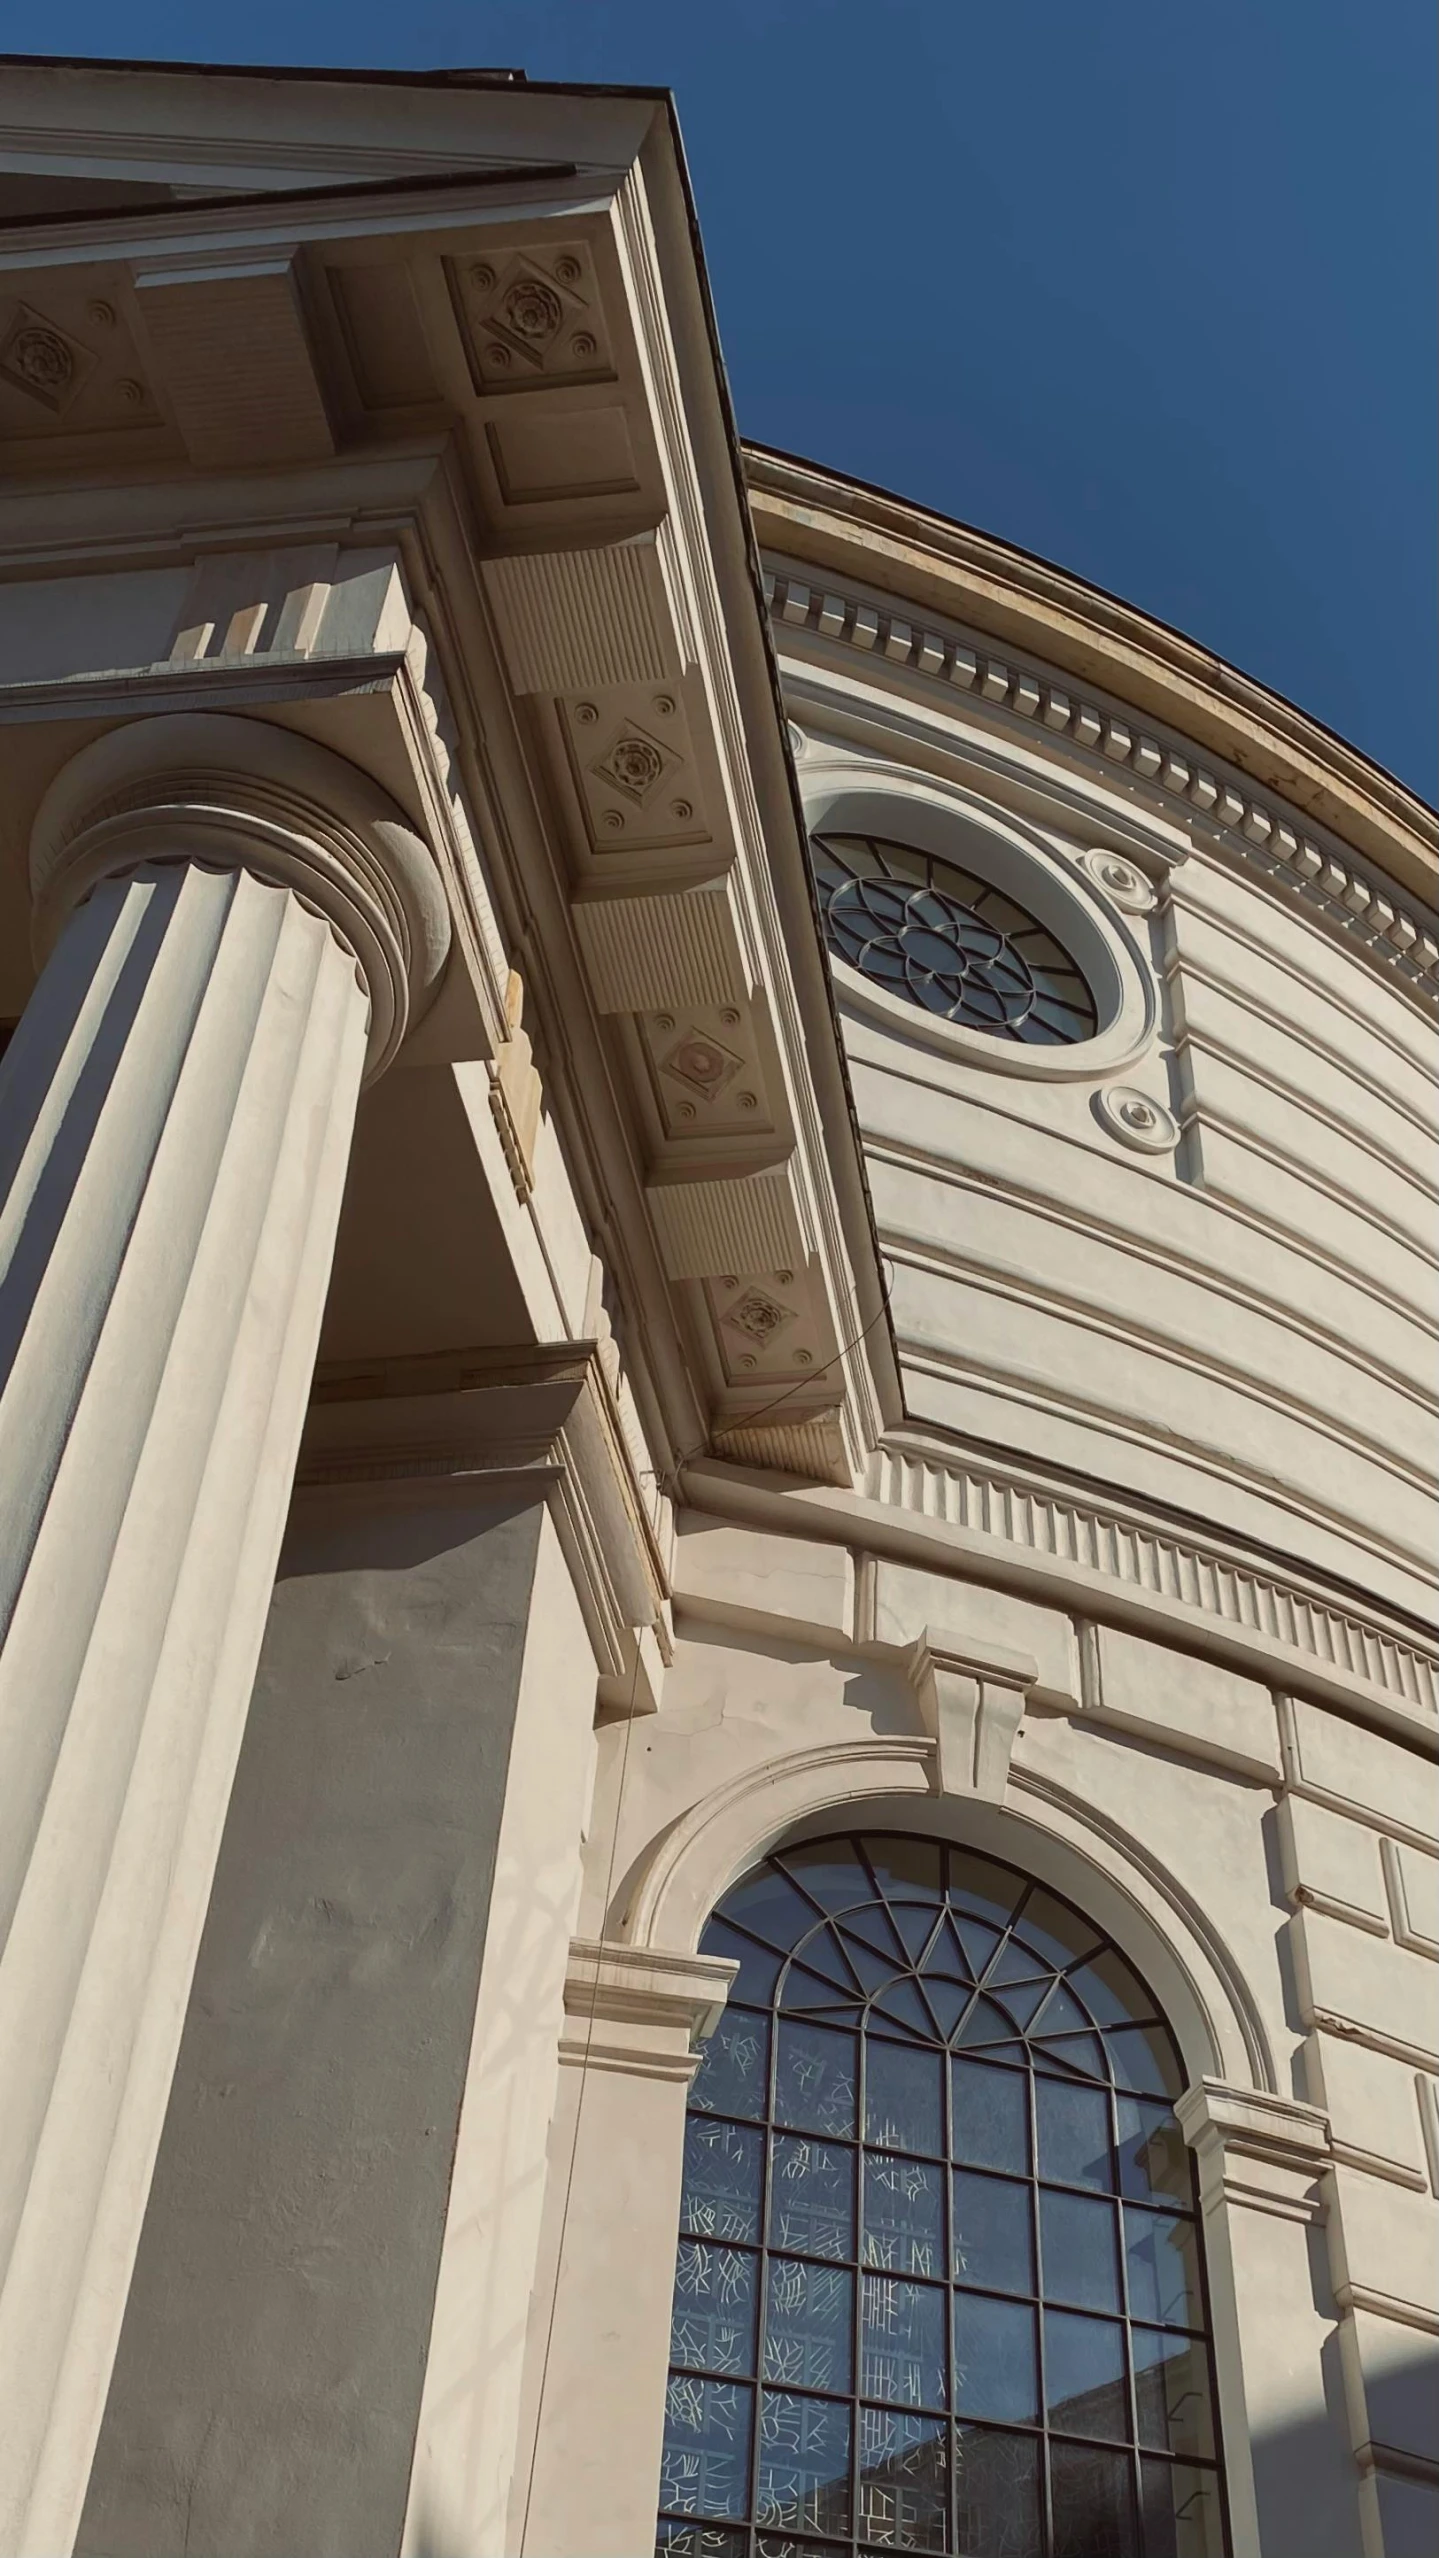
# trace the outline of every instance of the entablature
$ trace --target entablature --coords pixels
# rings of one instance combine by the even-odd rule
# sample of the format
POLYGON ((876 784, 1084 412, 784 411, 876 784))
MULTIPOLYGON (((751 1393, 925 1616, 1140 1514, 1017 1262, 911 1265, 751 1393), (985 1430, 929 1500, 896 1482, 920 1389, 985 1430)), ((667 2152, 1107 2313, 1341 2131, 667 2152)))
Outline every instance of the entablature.
MULTIPOLYGON (((626 1357, 661 1475, 714 1436, 748 1457, 852 1482, 896 1398, 879 1273, 833 1027, 732 445, 702 314, 666 109, 630 100, 621 119, 597 101, 590 150, 553 148, 557 111, 505 97, 506 165, 362 173, 364 138, 338 179, 276 184, 257 132, 254 189, 0 230, 0 717, 11 729, 17 795, 36 798, 81 736, 153 712, 226 709, 311 733, 382 779, 432 843, 457 920, 455 958, 409 1063, 484 1063, 496 1078, 496 1119, 522 1198, 533 1179, 517 1117, 539 1108, 528 1043, 595 1248, 615 1277, 626 1357), (518 1032, 510 980, 524 977, 525 1074, 501 1072, 518 1032), (513 148, 531 120, 535 158, 513 148)), ((225 147, 242 160, 259 90, 241 81, 197 122, 236 120, 225 147)), ((111 125, 128 153, 120 82, 95 73, 90 153, 111 125)), ((347 118, 332 96, 321 118, 332 152, 347 118)), ((177 136, 171 183, 196 182, 177 136)), ((24 1001, 22 961, 4 1008, 24 1001)))

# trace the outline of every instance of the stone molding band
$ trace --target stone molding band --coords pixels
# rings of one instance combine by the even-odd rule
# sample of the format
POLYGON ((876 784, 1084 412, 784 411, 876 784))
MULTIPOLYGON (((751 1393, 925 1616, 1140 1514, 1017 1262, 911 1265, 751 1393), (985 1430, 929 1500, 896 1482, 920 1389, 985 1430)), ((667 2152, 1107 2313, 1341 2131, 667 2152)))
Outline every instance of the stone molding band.
POLYGON ((46 956, 68 916, 100 882, 146 867, 185 861, 220 870, 240 868, 292 893, 325 918, 355 961, 370 1002, 367 1079, 380 1075, 435 996, 449 951, 450 915, 438 869, 428 849, 388 795, 353 765, 312 741, 249 717, 206 713, 161 715, 118 726, 80 751, 54 780, 36 816, 29 855, 37 951, 46 956))
POLYGON ((851 596, 813 588, 797 577, 767 572, 763 583, 774 621, 936 679, 1000 711, 1069 738, 1108 764, 1128 770, 1218 829, 1249 866, 1259 863, 1270 878, 1288 879, 1312 896, 1327 916, 1359 940, 1372 959, 1393 971, 1410 994, 1433 996, 1439 977, 1439 941, 1386 885, 1382 888, 1292 825, 1288 812, 1263 802, 1143 729, 1139 723, 1054 685, 1042 671, 1018 667, 851 596))

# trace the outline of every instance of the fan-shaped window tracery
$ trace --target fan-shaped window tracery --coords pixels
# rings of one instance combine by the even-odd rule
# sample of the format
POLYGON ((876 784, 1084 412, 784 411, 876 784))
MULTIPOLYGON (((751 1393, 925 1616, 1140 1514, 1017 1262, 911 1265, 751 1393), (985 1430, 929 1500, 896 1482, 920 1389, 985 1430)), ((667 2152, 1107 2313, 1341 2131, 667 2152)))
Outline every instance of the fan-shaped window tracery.
POLYGON ((855 2558, 902 2549, 952 2558, 1222 2558, 1225 2542, 1192 2166, 1172 2110, 1182 2080, 1170 2031, 1128 1962, 1063 1900, 1005 1865, 916 1836, 824 1839, 777 1852, 725 1895, 702 1943, 741 1968, 690 2095, 657 2551, 667 2558, 855 2558))

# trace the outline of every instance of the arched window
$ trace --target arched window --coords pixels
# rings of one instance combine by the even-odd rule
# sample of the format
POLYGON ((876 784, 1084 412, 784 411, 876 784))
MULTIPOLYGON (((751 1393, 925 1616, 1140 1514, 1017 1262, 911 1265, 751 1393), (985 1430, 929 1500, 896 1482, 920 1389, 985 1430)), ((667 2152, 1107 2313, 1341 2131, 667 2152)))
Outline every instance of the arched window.
POLYGON ((839 2558, 900 2549, 959 2558, 1222 2558, 1226 2542, 1192 2165, 1172 2110, 1182 2079, 1171 2035, 1135 1972, 1074 1908, 1009 1866, 925 1838, 866 1834, 818 1840, 778 1851, 724 1896, 702 1950, 738 1959, 740 1971, 690 2098, 657 2550, 667 2558, 839 2558))

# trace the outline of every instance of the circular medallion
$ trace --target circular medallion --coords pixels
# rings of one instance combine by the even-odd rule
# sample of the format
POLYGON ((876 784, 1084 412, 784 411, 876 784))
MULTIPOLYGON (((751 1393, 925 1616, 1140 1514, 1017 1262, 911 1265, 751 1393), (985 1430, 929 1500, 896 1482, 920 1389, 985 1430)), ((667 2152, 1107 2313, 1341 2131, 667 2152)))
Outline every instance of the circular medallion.
POLYGON ((1182 1133, 1173 1113, 1151 1096, 1132 1087, 1114 1086, 1095 1094, 1094 1110, 1104 1128, 1119 1141, 1139 1151, 1156 1155, 1173 1151, 1182 1133))

